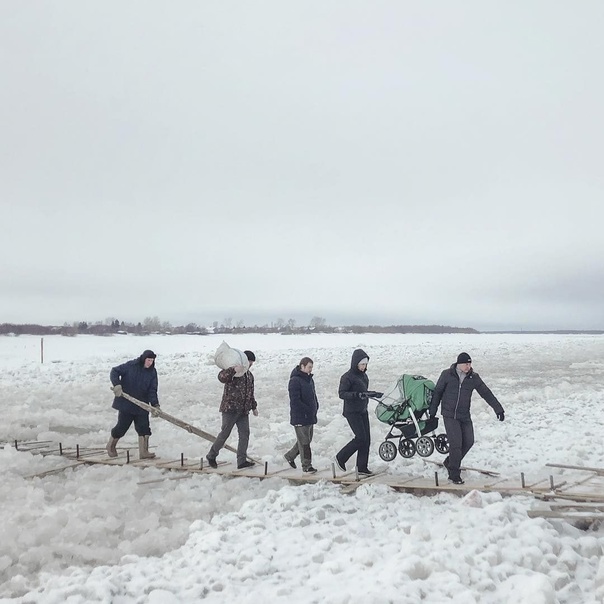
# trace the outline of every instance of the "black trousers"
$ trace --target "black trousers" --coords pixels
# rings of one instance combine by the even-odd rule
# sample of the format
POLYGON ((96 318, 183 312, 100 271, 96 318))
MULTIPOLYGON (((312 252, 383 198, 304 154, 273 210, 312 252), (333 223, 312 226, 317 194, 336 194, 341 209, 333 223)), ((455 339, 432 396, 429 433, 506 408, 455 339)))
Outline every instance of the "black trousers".
POLYGON ((345 445, 338 453, 338 457, 344 464, 355 452, 357 453, 356 466, 359 471, 366 471, 368 468, 368 461, 370 446, 370 427, 368 413, 367 411, 360 413, 352 413, 346 416, 348 423, 354 434, 354 438, 345 445))
POLYGON ((147 436, 151 435, 149 419, 149 412, 144 412, 141 414, 133 414, 122 411, 118 411, 118 420, 116 425, 111 431, 111 436, 114 438, 122 438, 126 433, 133 422, 137 433, 140 436, 147 436))
POLYGON ((443 417, 449 445, 448 469, 450 478, 458 478, 460 475, 460 469, 461 461, 472 447, 474 443, 474 433, 472 420, 470 418, 462 420, 447 417, 443 417))

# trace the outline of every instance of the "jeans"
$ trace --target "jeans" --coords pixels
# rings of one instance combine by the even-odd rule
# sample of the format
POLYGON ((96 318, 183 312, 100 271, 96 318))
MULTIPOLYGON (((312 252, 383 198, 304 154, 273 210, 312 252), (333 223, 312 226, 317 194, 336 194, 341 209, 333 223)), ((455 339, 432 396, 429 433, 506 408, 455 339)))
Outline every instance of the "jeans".
POLYGON ((310 444, 313 436, 314 427, 312 424, 305 426, 294 426, 297 440, 289 451, 285 454, 285 458, 289 461, 293 461, 299 453, 301 457, 302 468, 307 469, 311 466, 312 456, 310 444))
POLYGON ((216 459, 221 449, 230 435, 234 426, 237 426, 238 431, 237 464, 239 465, 245 462, 247 458, 247 450, 249 442, 250 431, 249 422, 249 416, 248 412, 222 412, 222 426, 220 432, 207 455, 207 459, 216 459))

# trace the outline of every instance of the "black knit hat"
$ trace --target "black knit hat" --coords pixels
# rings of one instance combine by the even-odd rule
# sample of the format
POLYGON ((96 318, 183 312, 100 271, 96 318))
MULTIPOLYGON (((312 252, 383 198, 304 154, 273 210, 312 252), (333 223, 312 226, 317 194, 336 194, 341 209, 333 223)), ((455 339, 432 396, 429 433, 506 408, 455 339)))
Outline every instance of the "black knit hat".
POLYGON ((244 353, 247 357, 249 361, 253 362, 257 361, 256 360, 255 354, 252 351, 246 350, 245 349, 244 353))
POLYGON ((144 360, 148 358, 152 358, 154 359, 156 358, 156 354, 151 350, 146 350, 142 353, 141 358, 143 360, 144 360))
POLYGON ((458 355, 456 363, 459 364, 470 363, 473 361, 472 360, 469 354, 465 352, 463 352, 458 355))

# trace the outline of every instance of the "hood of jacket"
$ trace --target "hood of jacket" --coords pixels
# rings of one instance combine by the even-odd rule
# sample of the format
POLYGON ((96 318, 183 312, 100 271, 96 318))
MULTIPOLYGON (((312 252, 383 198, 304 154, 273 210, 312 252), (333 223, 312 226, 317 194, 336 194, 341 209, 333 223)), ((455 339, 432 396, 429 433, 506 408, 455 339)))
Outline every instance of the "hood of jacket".
POLYGON ((360 349, 356 349, 352 354, 351 363, 351 370, 358 370, 358 366, 359 362, 365 358, 369 359, 369 355, 366 354, 364 350, 360 349))
POLYGON ((145 350, 140 356, 137 361, 141 364, 140 365, 144 366, 145 361, 147 358, 151 358, 155 361, 153 363, 149 369, 150 369, 155 367, 155 363, 156 355, 152 350, 145 350))

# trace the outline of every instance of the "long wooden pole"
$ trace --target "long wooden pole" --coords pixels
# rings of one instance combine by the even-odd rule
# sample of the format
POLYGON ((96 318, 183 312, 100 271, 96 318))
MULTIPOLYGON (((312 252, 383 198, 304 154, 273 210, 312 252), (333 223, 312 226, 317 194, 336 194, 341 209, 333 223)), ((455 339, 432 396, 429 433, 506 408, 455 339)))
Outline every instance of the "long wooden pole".
MULTIPOLYGON (((147 403, 141 401, 123 392, 122 397, 141 408, 150 413, 154 416, 159 417, 191 433, 211 442, 215 442, 216 436, 213 435, 167 413, 162 410, 147 403)), ((237 453, 237 449, 225 444, 224 448, 232 452, 237 453)), ((261 462, 249 456, 246 458, 260 464, 261 462)))

